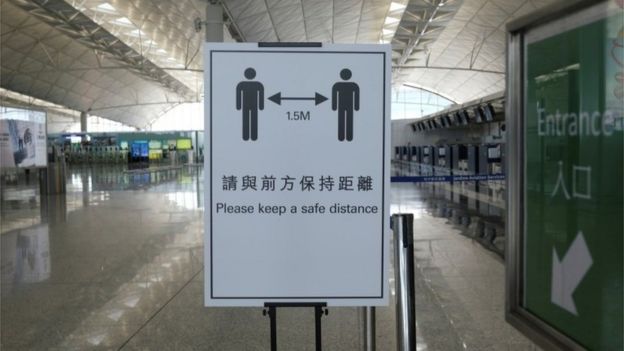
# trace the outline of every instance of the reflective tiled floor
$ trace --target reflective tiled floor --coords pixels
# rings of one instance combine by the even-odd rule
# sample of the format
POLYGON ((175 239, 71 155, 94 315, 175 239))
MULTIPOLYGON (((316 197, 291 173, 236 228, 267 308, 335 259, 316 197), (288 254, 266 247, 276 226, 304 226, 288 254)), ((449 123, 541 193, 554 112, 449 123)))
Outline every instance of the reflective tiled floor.
MULTIPOLYGON (((99 166, 69 169, 66 196, 54 196, 40 201, 35 181, 3 186, 1 246, 2 295, 1 300, 1 350, 269 350, 269 321, 258 308, 203 308, 203 263, 203 190, 201 169, 193 167, 150 173, 126 173, 120 167, 99 166)), ((415 213, 415 241, 418 341, 418 350, 535 350, 534 346, 503 322, 503 263, 498 257, 459 233, 460 229, 427 210, 426 192, 409 183, 393 186, 393 210, 415 213)), ((359 308, 331 308, 328 316, 323 318, 323 345, 326 350, 361 350, 363 346, 362 314, 359 308)), ((279 350, 314 350, 314 317, 311 309, 290 309, 278 311, 279 350)), ((377 350, 395 350, 394 302, 391 298, 390 307, 377 308, 377 350)))
POLYGON ((416 296, 416 311, 419 336, 418 343, 425 350, 538 350, 537 347, 506 323, 504 319, 504 277, 505 273, 503 261, 497 254, 486 249, 475 240, 465 237, 472 228, 462 225, 453 224, 452 219, 439 215, 440 205, 431 210, 431 197, 440 189, 445 192, 446 187, 442 185, 393 184, 393 212, 406 212, 414 214, 414 245, 416 296))

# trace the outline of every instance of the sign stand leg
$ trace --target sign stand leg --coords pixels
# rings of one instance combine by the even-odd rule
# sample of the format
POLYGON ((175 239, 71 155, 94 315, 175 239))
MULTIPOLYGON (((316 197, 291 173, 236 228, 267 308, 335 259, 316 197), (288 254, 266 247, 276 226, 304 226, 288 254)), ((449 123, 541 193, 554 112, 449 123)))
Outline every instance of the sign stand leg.
POLYGON ((268 311, 265 309, 263 310, 263 314, 265 317, 268 313, 270 320, 270 337, 271 351, 277 351, 277 342, 276 319, 276 306, 264 306, 269 308, 268 311))
POLYGON ((276 324, 277 319, 276 315, 277 307, 314 307, 315 319, 315 339, 316 351, 322 351, 322 344, 321 319, 323 315, 328 315, 327 303, 265 303, 263 313, 264 316, 268 315, 270 319, 270 339, 271 351, 277 351, 277 328, 276 324))
POLYGON ((322 338, 321 319, 323 315, 327 315, 329 310, 322 306, 318 305, 316 306, 315 307, 315 321, 316 347, 316 351, 322 351, 322 338))

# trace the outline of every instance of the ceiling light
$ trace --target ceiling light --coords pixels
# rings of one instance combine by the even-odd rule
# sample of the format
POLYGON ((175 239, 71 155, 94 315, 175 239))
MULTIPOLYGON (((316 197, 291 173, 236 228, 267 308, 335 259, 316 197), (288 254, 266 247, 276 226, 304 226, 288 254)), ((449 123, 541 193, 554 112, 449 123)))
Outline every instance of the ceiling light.
POLYGON ((384 36, 390 35, 394 34, 395 31, 393 30, 384 28, 382 31, 384 36))
POLYGON ((127 34, 131 36, 137 36, 135 37, 141 36, 145 36, 145 32, 144 32, 139 29, 136 29, 132 31, 127 34))
POLYGON ((112 23, 124 26, 127 26, 134 27, 133 23, 126 17, 122 17, 115 19, 112 23))
POLYGON ((390 5, 389 11, 391 12, 404 9, 406 6, 406 5, 394 2, 393 1, 390 5))
POLYGON ((167 51, 164 49, 161 48, 157 50, 156 49, 156 53, 161 54, 167 54, 167 51))
POLYGON ((398 23, 400 20, 396 18, 392 17, 386 17, 384 24, 387 25, 398 23))
POLYGON ((140 299, 140 297, 135 297, 137 296, 128 298, 124 301, 124 305, 125 305, 128 307, 132 308, 136 306, 140 299))
POLYGON ((103 12, 108 13, 116 13, 116 10, 111 4, 107 3, 102 3, 94 8, 95 11, 103 12))

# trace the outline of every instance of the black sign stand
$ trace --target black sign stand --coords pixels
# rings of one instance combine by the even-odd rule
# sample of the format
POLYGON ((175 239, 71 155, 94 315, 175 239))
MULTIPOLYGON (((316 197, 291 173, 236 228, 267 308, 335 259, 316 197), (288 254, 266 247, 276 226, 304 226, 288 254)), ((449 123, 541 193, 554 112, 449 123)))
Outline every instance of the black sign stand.
POLYGON ((264 316, 268 315, 270 319, 270 335, 271 351, 277 351, 277 317, 276 312, 278 307, 313 307, 315 312, 315 337, 316 351, 322 351, 321 322, 321 317, 328 314, 327 303, 265 303, 263 313, 264 316))

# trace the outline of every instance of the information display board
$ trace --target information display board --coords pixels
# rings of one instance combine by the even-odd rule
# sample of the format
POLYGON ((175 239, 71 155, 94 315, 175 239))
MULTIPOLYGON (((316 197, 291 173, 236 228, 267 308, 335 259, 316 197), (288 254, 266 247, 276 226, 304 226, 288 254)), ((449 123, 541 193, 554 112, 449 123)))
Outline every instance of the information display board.
POLYGON ((8 107, 0 107, 0 166, 3 168, 10 168, 47 167, 47 161, 46 113, 42 111, 8 107))
POLYGON ((149 149, 152 150, 158 150, 162 149, 162 142, 158 140, 150 140, 149 143, 149 149))
POLYGON ((510 46, 511 67, 513 74, 507 96, 523 96, 510 104, 507 115, 518 118, 510 127, 512 150, 511 157, 509 234, 511 239, 508 248, 509 320, 550 349, 622 350, 623 346, 623 289, 624 187, 624 92, 621 78, 624 74, 624 13, 621 2, 605 1, 582 7, 563 9, 558 19, 517 30, 510 46))
POLYGON ((149 148, 148 141, 138 140, 136 140, 132 142, 131 147, 131 156, 134 158, 148 158, 149 152, 149 148))
POLYGON ((176 149, 179 150, 188 150, 192 149, 192 143, 191 139, 188 139, 184 138, 186 139, 178 139, 176 143, 176 149))
POLYGON ((256 44, 219 44, 207 43, 205 47, 205 122, 207 138, 205 236, 205 304, 209 306, 260 306, 267 302, 325 302, 332 306, 343 305, 359 306, 387 304, 387 240, 389 236, 389 191, 390 49, 389 45, 324 45, 320 47, 261 47, 256 44))

